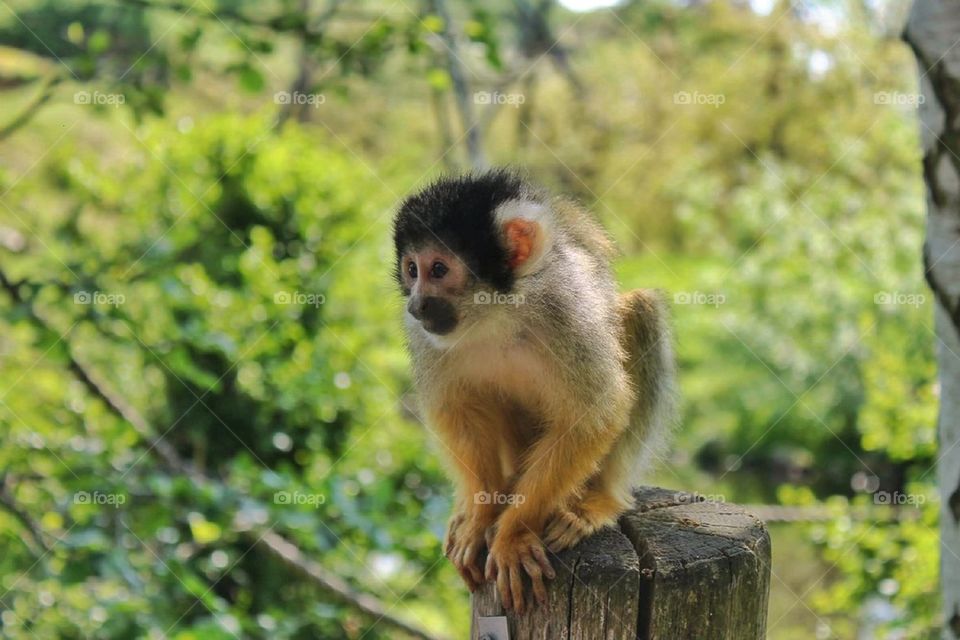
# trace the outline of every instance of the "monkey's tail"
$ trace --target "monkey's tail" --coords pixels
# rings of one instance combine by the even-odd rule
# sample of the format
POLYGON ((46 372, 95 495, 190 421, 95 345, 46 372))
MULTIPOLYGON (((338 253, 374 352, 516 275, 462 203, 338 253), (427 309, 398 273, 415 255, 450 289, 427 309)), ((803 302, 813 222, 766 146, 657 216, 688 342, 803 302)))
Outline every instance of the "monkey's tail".
POLYGON ((619 301, 622 346, 625 352, 627 372, 636 394, 627 430, 621 435, 622 443, 614 450, 619 453, 609 463, 618 467, 615 477, 624 478, 618 488, 621 495, 628 494, 664 455, 671 431, 676 422, 677 399, 675 361, 668 306, 661 292, 651 289, 637 289, 621 295, 619 301))

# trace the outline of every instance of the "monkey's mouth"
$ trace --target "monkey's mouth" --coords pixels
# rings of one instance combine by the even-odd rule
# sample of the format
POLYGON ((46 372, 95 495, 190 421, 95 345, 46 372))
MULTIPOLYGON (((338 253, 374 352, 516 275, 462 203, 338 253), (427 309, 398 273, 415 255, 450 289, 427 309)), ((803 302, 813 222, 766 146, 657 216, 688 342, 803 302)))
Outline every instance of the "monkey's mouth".
POLYGON ((429 333, 440 336, 449 334, 456 328, 458 321, 455 315, 451 314, 438 314, 437 316, 421 319, 421 326, 429 333))

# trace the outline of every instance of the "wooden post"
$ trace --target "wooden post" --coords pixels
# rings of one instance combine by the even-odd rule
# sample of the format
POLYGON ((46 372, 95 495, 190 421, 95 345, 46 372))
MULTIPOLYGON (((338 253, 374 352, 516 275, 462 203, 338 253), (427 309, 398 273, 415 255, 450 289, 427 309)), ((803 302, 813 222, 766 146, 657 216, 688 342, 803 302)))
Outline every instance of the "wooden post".
POLYGON ((736 505, 705 500, 696 494, 646 487, 636 490, 637 506, 621 518, 618 529, 603 530, 569 550, 550 556, 558 576, 548 584, 549 605, 533 608, 520 617, 503 609, 495 586, 488 582, 473 595, 472 640, 649 640, 700 639, 761 640, 765 635, 770 573, 770 540, 763 522, 736 505), (509 637, 504 637, 493 617, 505 616, 509 637))

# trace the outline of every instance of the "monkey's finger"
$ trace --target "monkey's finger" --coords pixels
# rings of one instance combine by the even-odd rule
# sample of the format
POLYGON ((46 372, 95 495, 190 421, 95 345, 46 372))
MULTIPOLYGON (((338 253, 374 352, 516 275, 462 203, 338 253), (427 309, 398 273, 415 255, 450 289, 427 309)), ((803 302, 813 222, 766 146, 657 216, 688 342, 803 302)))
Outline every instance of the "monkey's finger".
POLYGON ((573 525, 572 520, 568 517, 557 516, 552 522, 549 528, 548 535, 552 540, 556 541, 567 533, 573 525))
POLYGON ((520 615, 524 609, 524 592, 520 568, 517 564, 508 568, 510 579, 510 587, 513 597, 514 611, 520 615))
POLYGON ((549 579, 553 579, 556 577, 556 573, 543 548, 537 545, 533 545, 531 549, 533 555, 542 569, 544 573, 549 579))
POLYGON ((551 526, 549 530, 544 534, 543 541, 544 545, 553 550, 554 546, 555 545, 560 534, 556 526, 551 526))
POLYGON ((479 584, 475 581, 470 573, 464 567, 455 564, 455 568, 456 568, 459 574, 466 585, 471 592, 475 591, 479 584))
POLYGON ((471 544, 464 550, 462 559, 463 563, 469 571, 473 580, 478 584, 483 582, 483 575, 476 562, 479 549, 476 544, 471 544))
POLYGON ((554 535, 550 541, 546 545, 550 552, 558 553, 569 546, 566 542, 566 540, 569 536, 571 530, 567 529, 554 535))
POLYGON ((498 572, 497 579, 497 585, 500 595, 502 605, 507 609, 512 608, 512 603, 508 575, 509 572, 507 568, 502 569, 504 570, 498 572))
POLYGON ((498 578, 498 574, 496 562, 493 554, 488 554, 484 572, 486 580, 493 580, 498 578))
POLYGON ((458 538, 457 533, 463 520, 463 518, 459 516, 453 516, 448 523, 446 538, 446 547, 445 551, 448 553, 453 550, 458 538))
POLYGON ((472 577, 462 564, 457 560, 456 556, 450 558, 451 563, 457 571, 463 581, 470 587, 473 581, 472 577))
POLYGON ((473 594, 480 586, 483 582, 478 582, 474 580, 471 576, 467 575, 465 579, 468 589, 473 594))
POLYGON ((466 564, 465 560, 470 547, 469 543, 464 545, 459 545, 455 550, 455 561, 462 565, 466 564))
POLYGON ((458 546, 451 552, 450 559, 472 592, 483 582, 482 575, 480 575, 473 563, 467 561, 470 545, 465 549, 458 546))
POLYGON ((535 560, 531 556, 524 554, 521 558, 521 562, 524 568, 531 579, 534 594, 537 600, 541 605, 545 605, 547 601, 547 592, 542 577, 542 570, 535 560))
POLYGON ((474 565, 474 563, 462 562, 459 566, 472 593, 483 581, 483 577, 474 565))

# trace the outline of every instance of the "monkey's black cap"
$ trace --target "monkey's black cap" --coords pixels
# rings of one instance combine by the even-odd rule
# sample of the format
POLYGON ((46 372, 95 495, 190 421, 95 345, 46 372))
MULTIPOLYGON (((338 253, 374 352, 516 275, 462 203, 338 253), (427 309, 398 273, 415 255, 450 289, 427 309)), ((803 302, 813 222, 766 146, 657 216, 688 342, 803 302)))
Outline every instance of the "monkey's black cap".
POLYGON ((516 173, 503 169, 496 169, 482 173, 442 177, 419 192, 407 198, 401 205, 394 221, 395 263, 395 276, 400 280, 400 260, 405 252, 433 244, 456 253, 476 277, 502 292, 510 291, 514 282, 514 275, 508 264, 508 256, 493 214, 498 206, 507 201, 521 198, 529 189, 524 180, 516 173))

